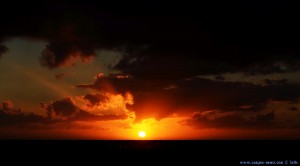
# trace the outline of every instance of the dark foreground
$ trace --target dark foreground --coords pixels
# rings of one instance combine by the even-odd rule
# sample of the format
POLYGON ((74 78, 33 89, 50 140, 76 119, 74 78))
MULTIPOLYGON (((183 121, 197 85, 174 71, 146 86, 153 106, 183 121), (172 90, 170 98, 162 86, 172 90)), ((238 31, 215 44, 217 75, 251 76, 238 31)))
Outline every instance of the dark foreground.
MULTIPOLYGON (((30 141, 26 140, 22 141, 18 140, 0 140, 1 152, 1 158, 10 162, 23 162, 23 164, 33 164, 44 165, 45 163, 50 164, 60 165, 64 163, 68 165, 73 164, 81 164, 86 165, 90 164, 97 165, 107 165, 106 163, 110 163, 109 165, 113 165, 120 162, 127 165, 130 164, 146 165, 151 164, 160 165, 161 162, 172 164, 182 163, 186 165, 246 165, 240 162, 249 161, 253 166, 255 161, 272 161, 280 163, 284 165, 299 165, 300 157, 299 153, 300 145, 300 141, 261 140, 241 141, 233 141, 229 140, 223 141, 85 141, 63 140, 50 141, 40 140, 30 141), (288 160, 288 164, 284 163, 288 160)), ((261 163, 260 165, 273 165, 271 164, 261 163)))

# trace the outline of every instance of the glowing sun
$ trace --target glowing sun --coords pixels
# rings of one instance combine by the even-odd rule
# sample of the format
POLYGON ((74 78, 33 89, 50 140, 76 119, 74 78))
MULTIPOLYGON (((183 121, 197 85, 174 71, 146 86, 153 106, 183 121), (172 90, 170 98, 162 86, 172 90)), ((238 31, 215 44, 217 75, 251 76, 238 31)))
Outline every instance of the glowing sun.
POLYGON ((140 131, 138 134, 139 137, 144 138, 146 135, 147 134, 143 131, 140 131))

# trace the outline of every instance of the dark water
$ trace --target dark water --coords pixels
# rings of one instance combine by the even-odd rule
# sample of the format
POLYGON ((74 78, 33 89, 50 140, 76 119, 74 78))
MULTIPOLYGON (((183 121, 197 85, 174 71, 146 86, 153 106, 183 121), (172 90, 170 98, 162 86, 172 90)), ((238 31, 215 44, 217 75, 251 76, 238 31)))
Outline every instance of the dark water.
POLYGON ((26 140, 22 141, 2 140, 0 143, 1 151, 5 152, 1 159, 13 156, 17 158, 21 157, 30 158, 34 161, 38 158, 44 161, 51 162, 55 161, 72 163, 83 162, 92 163, 96 162, 96 165, 103 165, 103 161, 111 163, 118 162, 128 163, 126 164, 143 162, 156 164, 161 161, 172 163, 184 162, 188 165, 194 165, 193 163, 199 163, 195 165, 202 165, 200 163, 207 165, 223 165, 227 164, 240 165, 239 161, 268 161, 266 160, 274 161, 299 160, 299 156, 300 141, 274 140, 249 140, 238 141, 234 140, 214 141, 153 141, 149 140, 137 141, 91 141, 57 140, 53 141, 39 140, 26 140))

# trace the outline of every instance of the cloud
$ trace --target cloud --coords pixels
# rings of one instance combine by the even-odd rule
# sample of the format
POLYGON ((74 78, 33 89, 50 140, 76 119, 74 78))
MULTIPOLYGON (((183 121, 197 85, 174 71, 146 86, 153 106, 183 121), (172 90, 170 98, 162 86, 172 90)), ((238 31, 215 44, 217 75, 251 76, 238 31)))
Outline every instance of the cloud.
MULTIPOLYGON (((78 106, 74 102, 70 97, 66 97, 60 100, 58 100, 51 102, 47 104, 45 103, 41 103, 41 108, 45 110, 47 113, 47 117, 50 119, 64 121, 69 121, 71 122, 76 120, 83 121, 94 121, 113 120, 124 119, 128 118, 129 112, 126 108, 126 103, 120 102, 122 103, 116 103, 121 101, 118 101, 119 100, 124 98, 121 96, 116 96, 119 97, 116 101, 112 100, 100 102, 97 104, 96 102, 94 106, 98 106, 94 110, 92 106, 90 102, 91 98, 88 98, 93 95, 87 95, 82 98, 89 101, 89 102, 82 107, 78 106), (112 105, 112 107, 108 106, 112 105)), ((97 96, 101 96, 99 95, 94 95, 97 96)))
POLYGON ((209 80, 207 79, 197 78, 186 81, 181 81, 177 83, 178 89, 178 96, 182 96, 181 101, 190 105, 199 105, 203 109, 207 109, 234 110, 259 110, 263 109, 265 104, 271 100, 286 101, 291 101, 299 98, 298 92, 300 88, 299 84, 278 84, 266 86, 257 84, 242 82, 224 82, 209 80))
POLYGON ((33 113, 27 114, 22 113, 16 114, 7 114, 0 111, 0 118, 1 120, 0 125, 1 127, 6 126, 18 126, 16 127, 24 126, 37 123, 38 124, 44 125, 45 124, 49 124, 52 122, 50 121, 44 117, 33 113))
MULTIPOLYGON (((164 117, 170 113, 172 113, 173 106, 171 102, 172 98, 172 92, 170 93, 166 92, 172 89, 177 89, 175 88, 170 88, 171 85, 169 80, 158 80, 150 81, 138 79, 125 75, 112 75, 106 76, 102 73, 95 76, 95 82, 91 84, 81 84, 76 86, 79 88, 87 88, 97 90, 98 92, 102 92, 116 94, 128 94, 128 91, 134 98, 134 104, 129 104, 128 108, 135 110, 136 116, 139 120, 143 118, 147 113, 152 112, 148 115, 151 115, 155 114, 156 118, 164 117), (151 108, 151 110, 147 110, 151 108)), ((93 96, 89 96, 90 99, 93 96)))
POLYGON ((2 109, 5 110, 13 110, 14 107, 12 102, 9 100, 5 101, 2 103, 2 109))
MULTIPOLYGON (((211 111, 207 112, 203 112, 195 114, 193 117, 185 122, 188 125, 195 126, 193 127, 200 128, 235 128, 256 129, 279 128, 278 124, 276 124, 275 119, 275 112, 273 111, 262 114, 259 114, 255 116, 250 117, 247 118, 240 113, 234 112, 225 112, 225 113, 221 111, 211 111)), ((284 126, 279 126, 282 127, 284 126)))
POLYGON ((225 81, 225 77, 221 76, 222 75, 217 75, 215 78, 215 80, 221 81, 225 81))
POLYGON ((264 80, 267 85, 283 85, 288 83, 288 80, 287 79, 283 79, 275 80, 266 79, 264 80))
POLYGON ((89 104, 88 105, 92 107, 101 104, 99 103, 105 101, 103 100, 108 100, 108 97, 102 94, 88 94, 84 96, 84 100, 85 99, 89 101, 89 104))
MULTIPOLYGON (((243 112, 259 112, 265 109, 267 104, 273 101, 294 101, 299 98, 300 84, 288 83, 287 80, 277 80, 273 81, 269 80, 270 84, 258 84, 243 82, 231 82, 212 80, 201 78, 194 78, 183 80, 153 80, 149 81, 132 77, 120 77, 120 75, 110 75, 98 74, 94 83, 78 85, 79 88, 88 88, 103 92, 123 93, 130 92, 134 97, 134 104, 128 107, 136 112, 137 119, 141 119, 147 117, 154 117, 158 119, 166 117, 174 113, 187 112, 191 112, 199 110, 215 110, 243 112)), ((85 96, 90 98, 89 100, 95 104, 100 101, 94 96, 85 96)))
POLYGON ((13 103, 9 100, 2 102, 2 103, 0 107, 0 125, 1 127, 6 126, 20 126, 32 123, 40 123, 42 124, 49 123, 49 120, 44 117, 33 113, 25 114, 22 110, 21 108, 14 108, 14 107, 13 103))
POLYGON ((15 10, 27 15, 15 14, 8 18, 4 9, 0 14, 3 24, 1 28, 0 38, 6 40, 12 37, 28 37, 48 42, 40 58, 41 64, 45 67, 52 69, 62 66, 75 64, 74 58, 83 61, 87 61, 96 56, 95 51, 103 49, 117 50, 123 53, 122 61, 111 67, 118 70, 123 74, 143 79, 177 79, 188 78, 200 75, 217 74, 228 72, 243 72, 249 74, 264 74, 295 71, 299 70, 299 49, 297 45, 300 34, 298 30, 299 26, 292 21, 291 17, 297 18, 297 14, 291 14, 279 3, 271 7, 270 11, 277 11, 267 15, 256 12, 256 7, 260 5, 249 8, 246 2, 233 5, 229 3, 215 4, 208 3, 201 5, 201 10, 190 4, 176 4, 171 8, 166 4, 162 3, 154 5, 132 5, 128 3, 122 3, 121 7, 115 4, 107 3, 98 4, 91 2, 66 3, 44 2, 34 7, 24 4, 23 8, 19 7, 15 10), (185 12, 178 12, 185 9, 185 12), (252 11, 258 15, 253 15, 252 11))
POLYGON ((138 79, 131 77, 127 75, 117 74, 113 74, 106 76, 102 73, 101 73, 96 76, 95 77, 95 82, 91 84, 80 84, 75 87, 82 88, 88 88, 97 90, 101 91, 105 91, 117 93, 126 93, 126 91, 129 91, 137 93, 140 92, 142 93, 147 92, 160 91, 168 87, 171 82, 172 81, 166 80, 153 80, 149 81, 149 80, 138 79))
POLYGON ((47 112, 48 117, 52 118, 59 117, 64 118, 74 116, 79 111, 73 103, 71 98, 67 97, 66 98, 52 102, 48 104, 41 104, 41 105, 47 112))
MULTIPOLYGON (((129 94, 125 94, 125 96, 119 95, 111 95, 107 97, 109 99, 106 101, 101 101, 101 103, 95 103, 96 111, 92 109, 90 103, 86 102, 86 107, 82 107, 82 108, 74 103, 71 97, 66 97, 60 100, 56 100, 48 103, 40 103, 41 109, 45 111, 47 115, 46 116, 37 114, 32 112, 28 113, 27 111, 26 113, 20 108, 15 108, 12 102, 9 100, 2 102, 0 106, 0 127, 14 127, 33 128, 50 129, 57 124, 70 123, 72 124, 80 121, 85 122, 107 121, 110 120, 123 120, 132 119, 134 120, 135 116, 134 112, 130 111, 126 108, 127 104, 132 104, 133 100, 129 94), (81 109, 85 108, 85 110, 81 109)), ((92 96, 90 95, 86 95, 83 99, 88 101, 91 99, 86 96, 92 96)), ((78 125, 74 125, 75 129, 78 125)))
POLYGON ((4 129, 7 131, 14 129, 25 129, 28 133, 28 130, 43 130, 66 129, 89 129, 94 128, 98 130, 106 130, 100 126, 94 126, 88 123, 92 122, 110 120, 112 120, 121 119, 125 117, 117 116, 106 116, 104 117, 94 116, 90 114, 83 111, 79 111, 78 116, 72 118, 72 119, 67 120, 59 119, 53 119, 33 113, 27 113, 21 112, 13 114, 5 113, 0 107, 0 129, 4 129), (81 125, 77 123, 80 122, 86 122, 86 125, 81 125))
POLYGON ((57 79, 61 79, 67 76, 69 74, 63 73, 58 73, 60 74, 56 74, 55 77, 57 79))
POLYGON ((0 59, 2 55, 2 54, 8 51, 8 48, 4 45, 1 43, 1 39, 0 42, 0 59))
POLYGON ((53 69, 60 66, 74 66, 75 64, 76 59, 80 59, 82 62, 86 62, 91 60, 91 58, 95 57, 95 53, 94 49, 89 46, 84 42, 79 43, 61 42, 50 42, 43 51, 41 56, 40 59, 41 64, 46 67, 50 69, 53 69))
POLYGON ((294 106, 290 107, 289 106, 288 110, 293 111, 298 111, 298 108, 294 106))
POLYGON ((18 114, 22 112, 22 110, 20 108, 16 109, 15 109, 13 104, 12 101, 8 100, 7 100, 3 102, 1 108, 3 113, 10 114, 18 114))
POLYGON ((273 112, 265 113, 267 114, 257 115, 255 119, 256 121, 260 121, 264 122, 273 121, 275 118, 275 111, 271 111, 273 112))
POLYGON ((114 94, 105 92, 105 93, 88 94, 82 97, 81 103, 84 103, 79 107, 83 110, 91 114, 101 116, 108 116, 108 117, 112 116, 121 117, 121 119, 128 119, 135 120, 136 117, 135 112, 129 109, 129 106, 134 104, 134 100, 132 95, 128 92, 123 94, 114 94))

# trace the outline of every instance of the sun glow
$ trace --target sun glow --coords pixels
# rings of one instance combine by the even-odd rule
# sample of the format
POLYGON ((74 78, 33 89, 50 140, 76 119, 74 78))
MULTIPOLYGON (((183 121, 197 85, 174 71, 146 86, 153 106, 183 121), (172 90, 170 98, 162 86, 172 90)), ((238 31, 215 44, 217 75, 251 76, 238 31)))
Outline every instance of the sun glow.
POLYGON ((144 138, 146 135, 147 134, 143 131, 140 131, 138 134, 139 137, 144 138))

